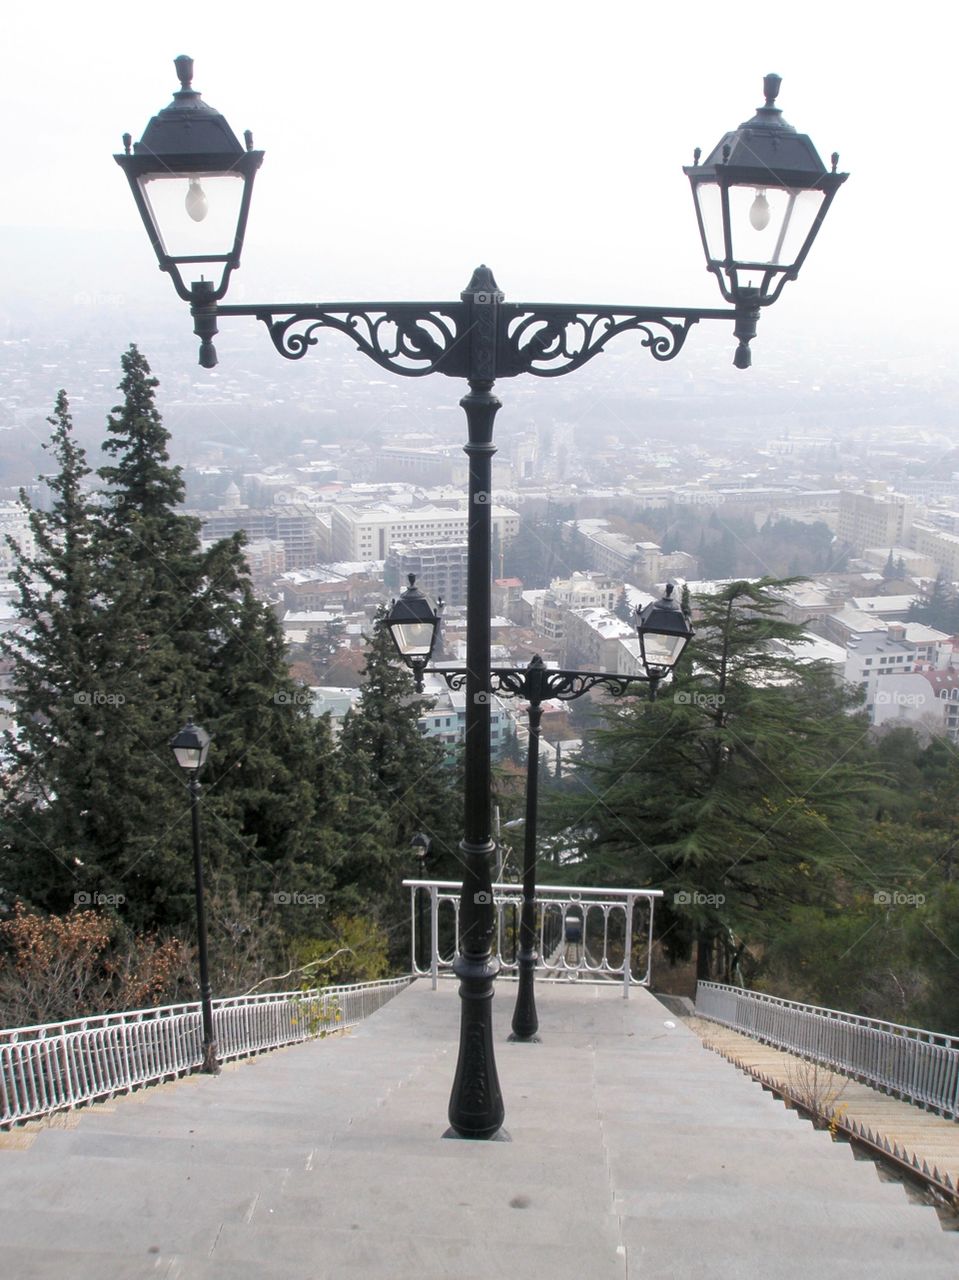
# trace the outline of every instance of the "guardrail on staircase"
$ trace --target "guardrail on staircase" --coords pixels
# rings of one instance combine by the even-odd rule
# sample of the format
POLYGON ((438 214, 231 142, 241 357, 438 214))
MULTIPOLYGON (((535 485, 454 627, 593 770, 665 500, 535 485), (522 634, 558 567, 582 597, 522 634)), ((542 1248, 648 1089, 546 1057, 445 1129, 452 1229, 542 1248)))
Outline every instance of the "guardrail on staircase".
POLYGON ((791 1001, 765 994, 701 980, 697 985, 696 1014, 823 1065, 952 1118, 959 1119, 959 1038, 836 1010, 791 1001))
MULTIPOLYGON (((198 1069, 203 1060, 201 1005, 193 1002, 0 1031, 0 1126, 34 1118, 198 1069)), ((214 1033, 221 1062, 303 1041, 359 1023, 404 989, 412 979, 406 976, 397 979, 300 991, 227 998, 213 1001, 214 1033)))
MULTIPOLYGON (((538 942, 537 975, 547 978, 621 984, 626 998, 631 985, 650 985, 654 902, 663 896, 662 890, 571 886, 537 885, 535 902, 538 942)), ((402 883, 411 891, 412 973, 416 976, 430 976, 435 989, 438 977, 451 974, 458 947, 461 882, 409 878, 402 883)), ((519 925, 523 886, 513 883, 495 883, 493 887, 496 926, 494 944, 502 976, 516 976, 519 925)))

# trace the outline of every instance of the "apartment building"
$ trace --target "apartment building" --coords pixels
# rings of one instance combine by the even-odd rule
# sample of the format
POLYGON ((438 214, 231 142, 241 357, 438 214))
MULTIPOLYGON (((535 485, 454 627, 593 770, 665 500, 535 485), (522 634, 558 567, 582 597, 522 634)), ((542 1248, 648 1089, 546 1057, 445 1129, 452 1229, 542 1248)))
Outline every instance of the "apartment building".
POLYGON ((891 547, 907 541, 915 512, 914 502, 905 495, 894 491, 886 484, 879 482, 869 482, 862 491, 844 490, 840 492, 837 531, 839 540, 853 548, 855 554, 861 554, 868 547, 886 546, 891 547))
POLYGON ((564 665, 570 667, 618 673, 623 662, 622 641, 636 638, 636 628, 623 621, 608 610, 599 608, 573 608, 565 612, 565 648, 564 665))
POLYGON ((300 568, 329 560, 329 527, 309 506, 301 504, 278 504, 261 508, 244 507, 221 509, 210 514, 198 513, 203 522, 203 539, 214 541, 227 537, 236 532, 244 531, 250 543, 266 540, 280 541, 284 546, 286 569, 300 568))
MULTIPOLYGON (((356 561, 385 560, 394 543, 425 545, 465 542, 468 534, 469 512, 465 506, 449 507, 426 506, 412 510, 384 503, 362 508, 343 504, 334 507, 331 512, 332 557, 337 560, 356 561)), ((491 512, 493 535, 503 546, 516 536, 519 526, 519 516, 515 511, 493 504, 491 512)))
POLYGON ((949 582, 959 582, 959 533, 955 532, 923 522, 917 522, 912 525, 912 541, 916 552, 932 561, 936 573, 942 573, 949 582))
POLYGON ((447 605, 460 607, 466 604, 467 590, 467 542, 438 543, 434 545, 408 544, 395 542, 390 549, 384 564, 384 584, 388 590, 396 592, 405 589, 409 574, 416 575, 416 585, 434 599, 442 598, 447 605))

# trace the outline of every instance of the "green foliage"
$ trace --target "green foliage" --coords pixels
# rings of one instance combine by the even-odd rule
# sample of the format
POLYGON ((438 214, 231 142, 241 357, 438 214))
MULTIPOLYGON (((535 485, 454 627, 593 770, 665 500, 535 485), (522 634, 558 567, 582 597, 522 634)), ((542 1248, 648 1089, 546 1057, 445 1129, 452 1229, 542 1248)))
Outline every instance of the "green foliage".
POLYGON ((238 536, 202 548, 198 522, 177 510, 184 491, 179 469, 169 465, 167 434, 155 403, 156 381, 135 346, 123 355, 122 401, 109 417, 101 501, 86 491, 90 470, 73 439, 66 396, 57 399, 50 447, 59 468, 48 480, 51 510, 29 512, 37 553, 19 558, 18 609, 23 628, 7 637, 13 665, 17 731, 4 742, 4 764, 13 783, 3 802, 0 878, 5 894, 47 911, 67 911, 78 893, 107 895, 131 929, 174 928, 188 936, 195 922, 189 794, 168 742, 188 716, 213 734, 201 797, 203 856, 209 890, 211 941, 218 981, 233 989, 283 967, 289 945, 350 903, 368 905, 392 873, 389 827, 375 798, 366 762, 351 770, 333 748, 328 721, 312 719, 308 692, 290 678, 282 634, 273 612, 253 595, 238 536), (243 973, 230 959, 244 955, 243 973), (247 946, 254 933, 263 946, 247 946))
POLYGON ((948 582, 941 571, 932 584, 927 595, 914 601, 908 612, 908 620, 920 622, 951 635, 959 633, 959 601, 953 585, 948 582))
POLYGON ((304 939, 296 948, 296 964, 301 970, 301 981, 304 989, 358 982, 373 981, 386 977, 389 972, 389 939, 384 929, 372 918, 356 915, 338 915, 331 922, 332 937, 304 939))
POLYGON ((352 844, 351 870, 360 870, 355 883, 362 886, 362 899, 338 898, 352 909, 370 910, 376 919, 389 922, 393 940, 392 954, 398 963, 408 955, 407 891, 401 888, 401 879, 413 869, 410 849, 413 836, 423 831, 431 840, 430 874, 440 875, 458 865, 458 843, 461 836, 462 799, 456 771, 449 766, 441 745, 424 737, 417 722, 428 701, 416 696, 411 675, 398 659, 381 609, 369 637, 360 701, 345 719, 339 742, 340 766, 356 799, 345 819, 352 844))
POLYGON ((656 702, 637 701, 611 708, 604 728, 593 734, 583 765, 577 770, 578 789, 560 802, 553 822, 568 829, 581 858, 577 873, 594 883, 649 884, 666 891, 657 914, 661 940, 671 957, 684 958, 696 942, 700 976, 708 976, 719 951, 728 959, 742 940, 755 947, 769 937, 779 916, 795 903, 823 901, 837 873, 854 878, 861 871, 860 826, 864 806, 874 795, 879 773, 865 756, 863 723, 826 669, 797 660, 788 649, 802 634, 777 615, 776 579, 735 583, 700 601, 697 635, 684 666, 656 702))

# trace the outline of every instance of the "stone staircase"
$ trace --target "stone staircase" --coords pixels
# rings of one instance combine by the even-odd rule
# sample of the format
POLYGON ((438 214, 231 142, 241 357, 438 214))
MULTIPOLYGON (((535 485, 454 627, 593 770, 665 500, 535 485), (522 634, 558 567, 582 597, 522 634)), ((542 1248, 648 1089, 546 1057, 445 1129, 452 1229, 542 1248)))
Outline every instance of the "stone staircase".
POLYGON ((442 1139, 459 1024, 456 984, 419 982, 347 1035, 277 1051, 228 1068, 218 1077, 194 1076, 83 1110, 73 1124, 40 1129, 27 1149, 0 1149, 0 1222, 4 1276, 80 1280, 327 1280, 485 1280, 497 1274, 544 1275, 553 1280, 781 1280, 819 1276, 934 1280, 959 1277, 959 1237, 941 1231, 934 1209, 910 1203, 900 1185, 880 1181, 875 1168, 804 1121, 703 1045, 644 990, 624 1001, 618 987, 540 983, 541 1044, 506 1044, 514 985, 501 983, 494 1005, 498 1062, 512 1142, 474 1143, 442 1139))

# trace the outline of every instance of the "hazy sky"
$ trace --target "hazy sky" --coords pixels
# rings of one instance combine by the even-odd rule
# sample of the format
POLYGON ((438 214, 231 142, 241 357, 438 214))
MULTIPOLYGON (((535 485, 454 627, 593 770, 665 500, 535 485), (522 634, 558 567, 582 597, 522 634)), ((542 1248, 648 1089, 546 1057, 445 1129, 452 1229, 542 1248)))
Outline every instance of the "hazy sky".
POLYGON ((882 359, 914 354, 928 341, 947 354, 955 350, 955 200, 952 8, 944 3, 698 3, 501 3, 259 3, 54 3, 4 7, 5 61, 0 87, 5 151, 0 258, 4 276, 0 310, 9 319, 27 296, 53 309, 72 294, 132 298, 147 311, 185 309, 156 268, 123 176, 111 159, 125 129, 137 138, 177 85, 171 59, 182 51, 196 59, 195 85, 240 133, 248 127, 267 156, 257 182, 243 263, 227 300, 455 297, 479 261, 488 262, 510 299, 721 306, 718 288, 705 269, 683 164, 754 112, 767 70, 784 76, 779 102, 788 120, 811 137, 825 160, 834 148, 852 177, 841 190, 804 271, 762 322, 761 343, 855 347, 864 336, 882 359))

